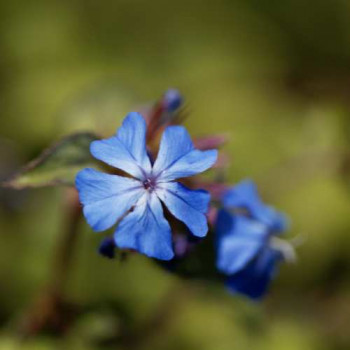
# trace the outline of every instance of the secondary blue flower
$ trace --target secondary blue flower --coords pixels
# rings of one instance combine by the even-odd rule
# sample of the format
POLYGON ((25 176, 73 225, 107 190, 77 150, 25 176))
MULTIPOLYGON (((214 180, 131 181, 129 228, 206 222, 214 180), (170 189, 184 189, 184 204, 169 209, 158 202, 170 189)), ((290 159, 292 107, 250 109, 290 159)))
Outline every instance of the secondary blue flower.
POLYGON ((108 139, 92 142, 90 149, 93 156, 111 166, 130 174, 132 178, 102 173, 93 169, 85 169, 79 172, 76 178, 76 183, 86 220, 95 231, 104 231, 120 221, 114 235, 115 243, 119 248, 134 249, 148 256, 164 260, 169 260, 174 256, 172 244, 171 231, 168 221, 164 217, 161 200, 174 217, 183 222, 195 236, 202 237, 206 235, 208 229, 206 217, 210 196, 205 190, 191 190, 173 180, 194 175, 208 169, 215 163, 217 156, 217 150, 200 151, 195 149, 189 135, 183 126, 171 126, 166 128, 161 139, 159 152, 156 161, 152 164, 147 153, 146 144, 146 122, 140 114, 133 112, 126 117, 116 135, 108 139))
POLYGON ((276 237, 287 228, 288 224, 285 215, 266 205, 262 202, 252 181, 246 180, 227 191, 223 198, 224 209, 219 210, 216 228, 217 235, 216 239, 217 247, 217 269, 227 276, 226 284, 231 291, 244 294, 254 299, 261 298, 266 292, 269 284, 277 272, 277 263, 286 259, 294 258, 294 251, 290 244, 276 237))

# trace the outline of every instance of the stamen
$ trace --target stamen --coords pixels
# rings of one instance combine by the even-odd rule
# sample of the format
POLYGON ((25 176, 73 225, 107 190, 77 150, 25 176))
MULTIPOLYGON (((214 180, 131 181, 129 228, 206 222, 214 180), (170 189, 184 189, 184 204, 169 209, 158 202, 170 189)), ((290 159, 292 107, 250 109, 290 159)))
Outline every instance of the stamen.
POLYGON ((284 260, 290 263, 295 263, 297 259, 297 257, 293 245, 291 244, 286 240, 273 236, 271 239, 270 243, 273 248, 281 252, 282 256, 283 255, 284 260))
POLYGON ((151 191, 155 189, 155 181, 153 179, 147 178, 147 179, 143 181, 143 185, 146 190, 150 190, 151 191))

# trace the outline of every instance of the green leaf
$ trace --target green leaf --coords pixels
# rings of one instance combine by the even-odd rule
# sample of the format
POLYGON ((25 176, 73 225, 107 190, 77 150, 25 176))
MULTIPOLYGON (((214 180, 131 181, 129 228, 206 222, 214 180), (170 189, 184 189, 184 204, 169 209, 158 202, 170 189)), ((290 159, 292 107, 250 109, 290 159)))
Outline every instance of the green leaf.
POLYGON ((100 168, 98 164, 90 154, 89 148, 92 141, 99 138, 91 133, 77 133, 65 137, 44 151, 40 156, 29 163, 24 168, 3 184, 4 186, 19 189, 63 185, 74 186, 75 177, 78 171, 86 167, 100 168))

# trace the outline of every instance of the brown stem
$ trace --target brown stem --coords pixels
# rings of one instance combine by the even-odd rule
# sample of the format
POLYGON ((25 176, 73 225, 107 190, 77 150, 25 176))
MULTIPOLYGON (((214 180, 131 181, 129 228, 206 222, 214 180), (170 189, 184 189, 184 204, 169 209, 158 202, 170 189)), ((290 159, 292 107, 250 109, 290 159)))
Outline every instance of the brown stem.
POLYGON ((153 141, 156 136, 160 126, 160 119, 164 110, 162 105, 159 101, 153 108, 151 113, 150 113, 148 129, 147 134, 147 143, 149 143, 153 141))

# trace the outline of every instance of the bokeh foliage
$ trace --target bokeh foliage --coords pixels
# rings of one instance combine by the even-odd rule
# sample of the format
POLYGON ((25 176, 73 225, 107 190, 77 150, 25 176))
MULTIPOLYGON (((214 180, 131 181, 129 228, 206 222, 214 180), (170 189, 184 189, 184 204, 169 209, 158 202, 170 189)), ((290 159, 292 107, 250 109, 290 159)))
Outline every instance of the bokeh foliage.
MULTIPOLYGON (((0 5, 0 92, 1 110, 0 175, 3 179, 39 154, 41 150, 67 133, 86 130, 105 135, 113 133, 126 113, 158 97, 169 85, 179 88, 186 97, 191 115, 185 122, 193 135, 225 131, 231 138, 225 149, 232 159, 226 177, 233 183, 247 176, 256 179, 265 200, 288 212, 292 220, 291 236, 300 234, 305 240, 299 251, 299 264, 283 267, 266 300, 260 306, 226 294, 220 285, 177 279, 143 257, 133 256, 125 262, 104 260, 95 253, 101 236, 92 233, 85 223, 81 221, 78 245, 69 275, 68 296, 79 307, 79 316, 63 337, 39 336, 19 345, 16 330, 18 320, 50 276, 52 256, 65 225, 65 190, 52 188, 20 192, 2 191, 0 213, 0 320, 1 326, 0 349, 81 349, 116 348, 113 342, 128 331, 139 336, 142 341, 131 344, 138 349, 329 349, 349 349, 350 293, 350 163, 349 83, 350 76, 350 4, 343 0, 327 1, 236 1, 122 1, 9 1, 1 0, 0 5), (155 326, 150 329, 146 327, 152 320, 155 326)), ((118 343, 122 349, 128 348, 127 338, 118 343)))

